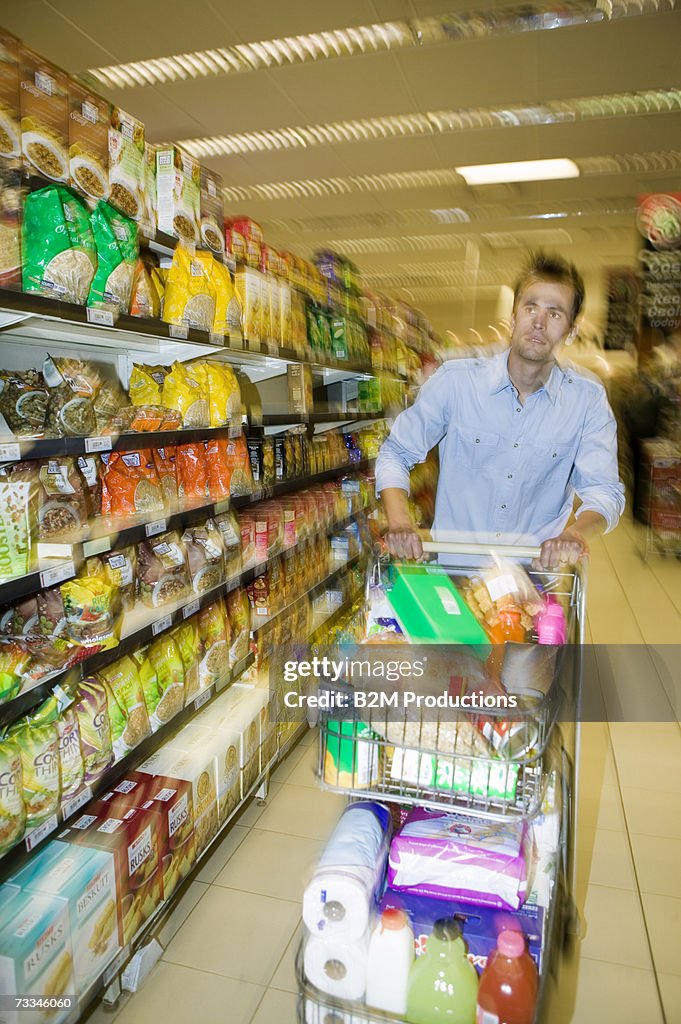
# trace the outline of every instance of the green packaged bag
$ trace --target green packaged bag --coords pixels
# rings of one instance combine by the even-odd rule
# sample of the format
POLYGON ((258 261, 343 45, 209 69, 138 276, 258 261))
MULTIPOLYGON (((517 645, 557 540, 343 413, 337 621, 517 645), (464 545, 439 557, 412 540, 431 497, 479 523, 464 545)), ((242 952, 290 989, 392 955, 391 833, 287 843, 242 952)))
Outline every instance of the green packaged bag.
POLYGON ((85 304, 97 265, 97 255, 87 210, 80 201, 65 188, 58 186, 49 186, 26 196, 22 234, 23 267, 22 282, 24 291, 37 293, 58 300, 80 304, 85 304))
POLYGON ((134 222, 117 211, 106 202, 101 201, 91 215, 91 225, 97 251, 98 264, 87 300, 87 306, 111 311, 116 314, 129 312, 135 268, 139 253, 137 233, 137 227, 134 222))
POLYGON ((7 738, 15 742, 20 752, 22 765, 23 797, 26 811, 26 830, 30 831, 41 824, 58 810, 60 795, 59 737, 56 725, 60 710, 56 696, 52 695, 32 714, 17 721, 7 732, 7 738))

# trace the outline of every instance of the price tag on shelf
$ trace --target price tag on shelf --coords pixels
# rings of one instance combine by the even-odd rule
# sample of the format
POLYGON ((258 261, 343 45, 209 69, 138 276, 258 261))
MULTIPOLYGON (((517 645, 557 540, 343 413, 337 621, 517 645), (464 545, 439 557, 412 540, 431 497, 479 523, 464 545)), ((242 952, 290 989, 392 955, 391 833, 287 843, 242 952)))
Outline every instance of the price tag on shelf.
POLYGON ((101 310, 89 307, 88 306, 86 313, 88 323, 106 326, 114 326, 114 319, 113 312, 109 310, 101 310))
POLYGON ((38 844, 55 830, 58 826, 58 818, 56 814, 52 814, 48 819, 35 829, 30 832, 25 838, 25 845, 27 852, 31 852, 38 844))
POLYGON ((229 511, 231 504, 230 497, 222 500, 215 503, 214 507, 214 511, 216 515, 220 514, 224 512, 229 511))
POLYGON ((242 424, 236 424, 229 427, 228 435, 230 439, 235 439, 241 436, 243 432, 242 424))
POLYGON ((172 614, 167 614, 152 624, 152 633, 155 637, 160 633, 170 628, 172 621, 172 614))
POLYGON ((194 706, 197 711, 206 704, 212 697, 214 692, 214 688, 210 687, 198 696, 194 701, 194 706))
POLYGON ((41 587, 46 588, 54 586, 75 576, 75 569, 73 561, 69 560, 51 568, 41 571, 40 576, 41 587))
POLYGON ((103 974, 102 979, 104 986, 107 987, 113 979, 120 971, 129 958, 129 950, 127 946, 122 948, 117 956, 111 963, 103 974))
POLYGON ((215 332, 209 332, 209 342, 214 345, 224 346, 225 342, 225 337, 223 333, 215 332))
POLYGON ((146 524, 145 531, 147 537, 152 537, 164 532, 167 527, 166 519, 158 519, 160 520, 153 521, 146 524))
POLYGON ((86 786, 79 793, 69 800, 62 802, 62 817, 64 821, 69 818, 92 799, 92 792, 90 787, 86 786))
POLYGON ((0 444, 0 462, 20 461, 21 455, 20 445, 17 443, 8 443, 4 444, 0 444))
POLYGON ((85 439, 85 451, 88 453, 104 452, 112 450, 112 437, 90 437, 85 439))
POLYGON ((186 325, 169 325, 169 334, 170 338, 181 340, 186 340, 188 337, 188 329, 186 325))
POLYGON ((187 604, 183 608, 183 618, 186 619, 194 614, 199 611, 200 603, 198 597, 187 604))
POLYGON ((238 587, 240 583, 240 576, 232 578, 226 582, 225 587, 227 593, 230 593, 238 587))

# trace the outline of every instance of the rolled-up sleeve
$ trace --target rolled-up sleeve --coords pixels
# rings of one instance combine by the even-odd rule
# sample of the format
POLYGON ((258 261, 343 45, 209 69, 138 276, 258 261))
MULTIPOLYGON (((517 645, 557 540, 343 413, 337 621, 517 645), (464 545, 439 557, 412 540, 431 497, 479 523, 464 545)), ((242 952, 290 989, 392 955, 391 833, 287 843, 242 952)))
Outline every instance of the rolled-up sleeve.
POLYGON ((452 398, 453 375, 444 365, 423 385, 413 406, 398 415, 389 436, 380 449, 376 464, 376 494, 387 488, 399 488, 409 492, 410 472, 414 465, 424 461, 432 448, 437 445, 447 431, 450 415, 450 402, 452 398))
POLYGON ((608 402, 605 388, 598 386, 588 410, 583 433, 575 460, 573 483, 577 494, 582 503, 576 514, 577 519, 584 511, 591 510, 603 515, 607 523, 606 533, 615 528, 625 507, 625 490, 619 478, 617 452, 617 428, 615 419, 608 402))

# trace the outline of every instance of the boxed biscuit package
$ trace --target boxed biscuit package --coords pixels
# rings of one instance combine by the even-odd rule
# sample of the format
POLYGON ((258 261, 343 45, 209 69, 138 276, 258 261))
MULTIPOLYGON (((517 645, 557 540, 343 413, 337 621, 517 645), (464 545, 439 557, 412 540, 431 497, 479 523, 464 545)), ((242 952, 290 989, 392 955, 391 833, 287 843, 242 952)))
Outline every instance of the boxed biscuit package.
POLYGON ((138 767, 138 772, 153 776, 162 776, 170 787, 176 782, 187 782, 191 788, 194 817, 195 855, 197 859, 216 834, 218 827, 217 782, 217 759, 214 751, 206 749, 205 742, 201 739, 197 743, 185 728, 168 744, 154 753, 138 767))
POLYGON ((88 849, 106 850, 114 855, 118 901, 118 917, 123 944, 130 942, 143 924, 152 914, 163 898, 162 875, 163 848, 160 817, 153 810, 134 807, 109 807, 101 802, 92 807, 92 813, 85 813, 57 837, 61 840, 88 849))
POLYGON ((186 245, 197 245, 200 237, 200 166, 196 160, 177 146, 157 147, 156 157, 157 221, 159 230, 177 237, 186 245))
POLYGON ((35 52, 22 46, 19 52, 20 74, 20 97, 23 165, 27 174, 39 176, 53 182, 67 182, 69 178, 68 142, 68 75, 35 52))
POLYGON ((112 853, 102 850, 86 849, 56 840, 46 845, 12 880, 23 889, 51 896, 66 903, 70 919, 71 938, 74 957, 75 993, 81 999, 121 949, 118 922, 116 881, 114 859, 112 853))
POLYGON ((108 172, 109 159, 108 138, 111 115, 111 106, 107 101, 73 80, 69 80, 68 98, 69 104, 68 136, 69 150, 69 183, 88 200, 95 203, 107 199, 109 193, 108 172))
POLYGON ((236 683, 221 697, 225 725, 240 735, 239 763, 242 777, 242 792, 244 796, 252 789, 260 773, 260 715, 262 707, 261 695, 251 685, 236 683))
POLYGON ((128 217, 136 221, 142 216, 144 204, 144 124, 118 107, 113 107, 109 132, 109 203, 128 217))
MULTIPOLYGON (((60 996, 73 995, 76 991, 73 970, 73 958, 68 907, 65 901, 44 894, 25 890, 19 892, 0 906, 0 992, 13 995, 58 1000, 60 996)), ((39 1008, 16 1011, 12 1008, 0 1010, 1 1024, 44 1024, 48 1018, 44 1010, 39 1008)), ((49 1015, 50 1024, 62 1024, 72 1017, 73 1009, 56 1007, 49 1015)))
POLYGON ((242 795, 241 789, 240 753, 241 737, 239 733, 231 729, 221 716, 220 708, 222 703, 219 699, 206 709, 205 716, 198 716, 201 720, 190 722, 186 729, 188 736, 201 737, 196 741, 205 743, 207 751, 215 754, 217 774, 218 818, 220 826, 226 821, 239 804, 242 795))

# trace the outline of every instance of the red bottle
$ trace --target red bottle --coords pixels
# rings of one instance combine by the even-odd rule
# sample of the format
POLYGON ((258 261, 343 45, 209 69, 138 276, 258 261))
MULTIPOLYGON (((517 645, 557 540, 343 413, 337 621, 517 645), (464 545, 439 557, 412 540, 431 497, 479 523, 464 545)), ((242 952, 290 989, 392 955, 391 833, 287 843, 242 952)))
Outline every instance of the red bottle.
POLYGON ((499 934, 496 949, 488 961, 480 980, 477 1005, 476 1024, 532 1024, 537 996, 538 976, 535 962, 527 951, 524 935, 519 931, 507 930, 499 934))

